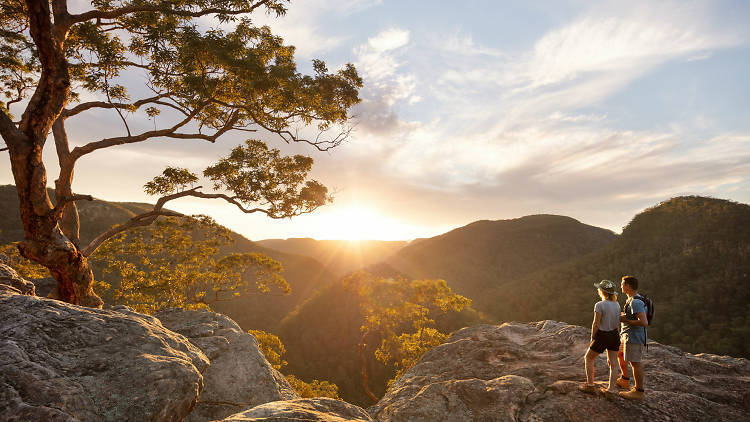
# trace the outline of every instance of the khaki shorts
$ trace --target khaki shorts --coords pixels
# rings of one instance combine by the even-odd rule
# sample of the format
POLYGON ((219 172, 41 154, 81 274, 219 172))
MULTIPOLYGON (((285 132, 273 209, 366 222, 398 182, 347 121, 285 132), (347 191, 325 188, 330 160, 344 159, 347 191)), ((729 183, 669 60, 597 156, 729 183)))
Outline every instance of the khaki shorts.
POLYGON ((643 352, 645 345, 641 344, 631 343, 624 343, 624 359, 629 362, 641 362, 642 358, 643 352))

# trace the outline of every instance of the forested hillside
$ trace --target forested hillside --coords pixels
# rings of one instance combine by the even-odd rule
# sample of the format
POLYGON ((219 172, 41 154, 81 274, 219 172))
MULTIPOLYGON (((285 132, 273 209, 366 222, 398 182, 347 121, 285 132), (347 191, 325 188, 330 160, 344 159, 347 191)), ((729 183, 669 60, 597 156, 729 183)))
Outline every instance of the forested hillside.
MULTIPOLYGON (((225 302, 218 302, 212 306, 215 311, 225 313, 231 317, 245 329, 260 329, 272 332, 284 317, 318 289, 333 281, 335 277, 313 258, 266 249, 236 233, 232 233, 233 243, 222 250, 222 254, 255 252, 262 253, 281 262, 284 268, 283 275, 291 287, 291 293, 287 295, 247 294, 225 302)), ((93 201, 78 201, 81 224, 81 242, 87 242, 113 225, 122 223, 137 214, 152 209, 153 205, 141 203, 111 202, 97 199, 93 201)), ((0 186, 0 245, 20 240, 24 237, 20 224, 17 194, 13 185, 0 186)), ((102 275, 101 266, 94 265, 95 278, 109 280, 110 276, 102 275)))
MULTIPOLYGON (((591 283, 605 278, 619 281, 624 274, 635 275, 640 281, 640 292, 654 299, 656 310, 655 318, 649 330, 649 338, 690 351, 750 357, 750 206, 720 199, 691 196, 673 198, 636 215, 617 239, 605 248, 588 256, 517 279, 478 298, 485 308, 494 309, 493 316, 502 321, 511 320, 527 321, 553 319, 581 325, 590 325, 593 305, 597 299, 591 283)), ((625 298, 621 293, 619 299, 622 304, 625 298)))
MULTIPOLYGON (((109 202, 96 199, 92 201, 81 201, 77 202, 80 218, 83 223, 81 234, 81 243, 88 243, 96 236, 109 228, 113 225, 121 223, 138 214, 152 209, 153 205, 143 203, 125 202, 109 202)), ((7 243, 21 240, 24 236, 20 221, 18 199, 15 186, 11 185, 2 185, 0 189, 0 237, 0 243, 7 243)), ((54 198, 53 190, 48 188, 50 195, 54 198)))
POLYGON ((308 238, 291 238, 287 239, 267 239, 254 242, 263 247, 287 253, 311 257, 323 264, 326 270, 337 276, 341 276, 379 262, 387 258, 408 244, 409 242, 403 241, 355 240, 319 240, 308 238))
MULTIPOLYGON (((318 292, 299 308, 284 319, 277 332, 287 350, 285 358, 288 362, 288 371, 304 379, 326 379, 338 385, 341 397, 349 402, 364 406, 373 404, 366 395, 362 386, 361 363, 358 351, 358 344, 361 338, 360 328, 364 321, 360 298, 339 280, 318 292)), ((449 313, 441 315, 434 315, 437 328, 441 331, 447 333, 457 329, 487 321, 470 307, 459 313, 449 313)), ((387 381, 393 377, 396 368, 384 365, 374 359, 367 359, 370 389, 379 397, 385 392, 387 381)), ((381 338, 376 337, 367 342, 366 354, 370 357, 381 344, 381 338)))
MULTIPOLYGON (((406 247, 384 262, 398 272, 412 278, 443 278, 459 293, 474 299, 484 296, 486 291, 533 272, 597 250, 611 243, 617 235, 608 230, 583 224, 572 218, 554 215, 533 215, 515 219, 494 221, 482 220, 406 247)), ((481 311, 492 309, 474 306, 481 311)), ((377 271, 385 271, 381 264, 377 271)))

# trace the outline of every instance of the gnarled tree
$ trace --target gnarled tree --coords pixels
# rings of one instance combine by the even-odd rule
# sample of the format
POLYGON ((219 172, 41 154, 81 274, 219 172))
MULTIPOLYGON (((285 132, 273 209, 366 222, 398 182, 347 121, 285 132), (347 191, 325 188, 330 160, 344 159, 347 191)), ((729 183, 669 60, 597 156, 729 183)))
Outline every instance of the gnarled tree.
MULTIPOLYGON (((230 131, 269 131, 287 142, 306 142, 323 151, 336 146, 350 133, 346 126, 349 108, 357 102, 361 79, 351 64, 332 74, 322 61, 313 61, 313 76, 298 73, 291 48, 267 28, 253 25, 248 16, 254 12, 284 15, 286 0, 93 0, 90 10, 71 14, 66 0, 0 0, 0 81, 5 99, 0 105, 0 131, 9 155, 19 199, 25 238, 18 246, 22 255, 46 267, 58 281, 57 297, 67 302, 97 307, 102 301, 92 291, 93 277, 87 258, 105 238, 129 227, 149 224, 161 215, 176 215, 162 208, 167 201, 186 196, 224 199, 248 213, 260 212, 277 219, 311 211, 329 199, 326 189, 316 181, 304 181, 308 171, 292 171, 291 180, 271 170, 265 174, 258 168, 274 160, 258 141, 250 141, 244 149, 203 172, 213 183, 211 192, 187 186, 198 181, 176 169, 166 171, 163 179, 147 189, 162 196, 153 210, 96 239, 91 245, 79 245, 76 201, 92 197, 73 193, 74 168, 78 161, 105 148, 157 139, 214 141, 230 131), (65 129, 66 120, 105 108, 123 127, 121 136, 89 140, 71 148, 65 129), (47 193, 47 173, 41 152, 50 132, 54 138, 60 172, 55 182, 54 205, 47 193), (135 118, 154 119, 154 130, 137 131, 127 122, 135 118), (308 126, 316 127, 317 136, 303 137, 298 129, 308 126), (224 23, 231 31, 208 27, 205 22, 224 23), (14 121, 13 108, 26 106, 18 119, 14 121), (131 85, 126 82, 145 78, 146 84, 131 85), (130 93, 149 92, 136 100, 130 93), (96 100, 80 102, 83 94, 96 100)), ((276 164, 288 158, 301 170, 311 164, 309 157, 276 157, 276 164)))

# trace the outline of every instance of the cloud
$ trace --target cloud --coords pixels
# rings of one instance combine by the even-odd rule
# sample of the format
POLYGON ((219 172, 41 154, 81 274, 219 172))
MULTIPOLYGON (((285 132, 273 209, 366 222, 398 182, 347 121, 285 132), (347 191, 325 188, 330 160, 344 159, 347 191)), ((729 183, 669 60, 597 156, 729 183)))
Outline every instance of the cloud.
POLYGON ((664 62, 679 57, 704 55, 707 50, 732 46, 741 42, 741 37, 730 33, 707 33, 695 16, 651 18, 637 15, 624 17, 606 17, 596 16, 586 17, 546 35, 535 44, 533 52, 527 63, 520 65, 526 87, 531 89, 558 84, 584 77, 591 77, 593 73, 617 72, 622 78, 634 79, 647 70, 664 62))
POLYGON ((358 131, 371 135, 389 136, 398 130, 408 130, 412 125, 400 119, 396 110, 397 103, 402 102, 413 104, 420 101, 420 97, 415 94, 417 86, 417 79, 414 74, 400 72, 402 57, 408 48, 410 37, 410 32, 399 28, 392 27, 384 30, 369 38, 367 42, 355 48, 356 59, 355 64, 362 74, 365 88, 361 91, 362 103, 353 110, 358 122, 358 131))
MULTIPOLYGON (((383 165, 385 174, 400 174, 411 183, 446 189, 479 184, 505 186, 504 179, 523 174, 536 182, 522 184, 527 192, 545 193, 550 180, 590 180, 601 184, 600 175, 608 175, 608 168, 635 156, 655 169, 670 168, 672 163, 686 164, 702 161, 696 156, 689 160, 674 151, 688 152, 716 144, 703 138, 688 146, 677 131, 633 131, 611 128, 617 117, 603 110, 581 112, 597 105, 664 63, 709 55, 714 51, 747 42, 746 31, 718 25, 700 3, 685 6, 672 3, 635 2, 632 7, 614 6, 587 11, 569 23, 543 34, 528 52, 504 52, 477 44, 471 36, 455 32, 433 38, 434 55, 418 73, 430 95, 422 101, 436 102, 433 114, 401 139, 402 143, 392 151, 383 165)), ((735 147, 730 153, 712 156, 715 162, 729 162, 736 156, 748 157, 735 147)), ((717 169, 712 175, 720 178, 722 164, 713 164, 717 169)), ((710 166, 702 162, 697 168, 710 166)))
POLYGON ((342 35, 329 25, 333 17, 340 18, 363 12, 380 5, 383 0, 355 0, 344 2, 333 0, 319 0, 314 2, 296 2, 289 7, 286 15, 280 17, 270 16, 259 13, 253 15, 253 20, 257 24, 270 26, 276 34, 281 35, 287 44, 295 45, 297 59, 311 59, 322 53, 326 53, 339 47, 349 39, 349 35, 342 35))
POLYGON ((368 39, 366 43, 355 48, 356 64, 365 78, 366 82, 380 84, 387 82, 387 79, 393 78, 401 64, 398 60, 404 47, 406 47, 409 41, 409 31, 403 30, 396 28, 391 28, 383 31, 368 39))
POLYGON ((380 33, 373 37, 368 39, 368 45, 375 53, 381 53, 399 48, 405 46, 409 41, 409 31, 397 28, 390 28, 380 33))

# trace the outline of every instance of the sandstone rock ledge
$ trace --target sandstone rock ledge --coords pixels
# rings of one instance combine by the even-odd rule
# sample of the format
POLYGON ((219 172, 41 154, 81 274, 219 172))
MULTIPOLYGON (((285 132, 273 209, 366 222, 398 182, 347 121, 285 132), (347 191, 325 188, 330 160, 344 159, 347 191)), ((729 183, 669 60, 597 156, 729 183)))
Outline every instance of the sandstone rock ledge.
POLYGON ((221 421, 222 422, 326 422, 372 422, 372 420, 364 410, 354 405, 338 400, 327 398, 314 398, 272 402, 254 408, 231 416, 221 421))
POLYGON ((7 265, 9 259, 5 254, 0 254, 0 291, 5 291, 33 296, 36 295, 35 286, 33 283, 22 278, 14 269, 7 265))
POLYGON ((196 404, 203 385, 202 373, 209 363, 205 355, 182 336, 165 329, 157 319, 133 312, 124 307, 102 310, 80 307, 49 299, 0 291, 0 421, 182 421, 196 404))
POLYGON ((185 422, 204 422, 223 418, 258 405, 270 402, 295 399, 299 398, 284 376, 272 367, 259 349, 255 338, 242 330, 236 322, 224 315, 208 311, 195 311, 180 309, 169 309, 156 314, 164 326, 187 337, 192 343, 203 351, 210 360, 210 367, 203 373, 205 385, 195 408, 185 422))
MULTIPOLYGON (((396 381, 381 400, 367 411, 377 422, 406 421, 608 421, 737 421, 750 419, 750 360, 702 354, 697 355, 682 353, 679 349, 651 342, 645 360, 647 395, 643 402, 634 402, 618 397, 608 399, 579 392, 576 387, 584 380, 583 357, 588 347, 589 329, 553 321, 543 321, 535 323, 507 323, 500 326, 475 326, 454 332, 446 343, 431 350, 412 368, 396 381)), ((601 382, 607 379, 606 357, 600 356, 596 362, 596 379, 601 382)))

